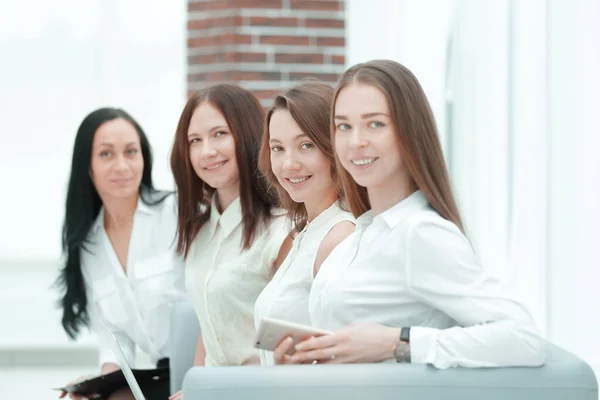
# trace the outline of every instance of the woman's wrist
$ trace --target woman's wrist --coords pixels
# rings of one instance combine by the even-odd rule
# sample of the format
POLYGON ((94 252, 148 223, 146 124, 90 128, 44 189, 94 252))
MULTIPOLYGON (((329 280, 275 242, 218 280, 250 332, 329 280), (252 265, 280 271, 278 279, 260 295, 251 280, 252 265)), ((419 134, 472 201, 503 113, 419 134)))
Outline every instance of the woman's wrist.
POLYGON ((383 357, 382 361, 386 361, 391 359, 395 359, 395 350, 399 342, 400 332, 401 334, 401 328, 386 327, 384 335, 382 339, 383 353, 383 357))

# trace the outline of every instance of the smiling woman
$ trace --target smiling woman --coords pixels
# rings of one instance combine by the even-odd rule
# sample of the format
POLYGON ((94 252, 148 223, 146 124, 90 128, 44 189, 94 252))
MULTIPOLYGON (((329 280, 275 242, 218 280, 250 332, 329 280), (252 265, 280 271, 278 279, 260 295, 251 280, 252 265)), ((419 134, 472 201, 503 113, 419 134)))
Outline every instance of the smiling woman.
POLYGON ((253 347, 255 328, 252 322, 255 300, 272 276, 281 245, 289 230, 284 216, 275 210, 276 198, 257 169, 257 158, 263 126, 264 113, 258 100, 248 91, 235 85, 222 84, 208 87, 194 94, 183 109, 176 132, 171 158, 171 163, 179 198, 178 250, 186 259, 186 286, 202 327, 202 334, 197 347, 195 364, 209 366, 258 364, 258 350, 253 347))

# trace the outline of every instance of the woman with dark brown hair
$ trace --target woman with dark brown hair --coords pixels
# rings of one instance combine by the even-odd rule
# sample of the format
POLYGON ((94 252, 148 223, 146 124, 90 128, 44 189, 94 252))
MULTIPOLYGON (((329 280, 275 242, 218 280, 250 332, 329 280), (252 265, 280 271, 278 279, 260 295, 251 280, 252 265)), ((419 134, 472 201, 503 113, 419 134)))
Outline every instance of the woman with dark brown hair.
MULTIPOLYGON (((277 96, 267 115, 259 159, 259 167, 279 194, 283 207, 294 224, 291 233, 286 239, 283 249, 291 249, 271 281, 259 296, 256 302, 254 312, 255 325, 258 329, 263 317, 276 318, 303 324, 309 324, 308 297, 313 280, 323 262, 335 247, 354 230, 354 219, 351 213, 343 209, 340 198, 342 193, 341 185, 337 179, 333 149, 329 132, 329 113, 334 90, 330 85, 315 81, 306 81, 277 96)), ((275 361, 271 352, 261 350, 261 365, 272 365, 275 361)))
MULTIPOLYGON (((394 61, 377 60, 354 66, 345 72, 339 81, 333 103, 331 125, 338 169, 351 211, 358 217, 356 231, 336 248, 323 264, 313 284, 309 300, 309 309, 312 325, 335 333, 299 343, 291 362, 313 361, 335 363, 392 361, 431 364, 438 368, 465 367, 537 366, 545 362, 544 344, 528 311, 505 293, 501 283, 490 275, 478 259, 465 235, 445 164, 432 112, 419 82, 409 70, 394 61)), ((283 354, 287 348, 282 343, 275 354, 283 354)))
POLYGON ((285 216, 275 208, 276 200, 258 170, 257 161, 264 120, 264 114, 260 103, 249 91, 233 85, 219 84, 199 91, 189 99, 182 112, 176 132, 171 158, 171 164, 178 192, 178 250, 186 259, 186 287, 196 310, 202 330, 195 361, 196 365, 213 366, 259 364, 258 350, 253 347, 254 336, 253 311, 256 298, 271 278, 281 245, 289 230, 285 216))

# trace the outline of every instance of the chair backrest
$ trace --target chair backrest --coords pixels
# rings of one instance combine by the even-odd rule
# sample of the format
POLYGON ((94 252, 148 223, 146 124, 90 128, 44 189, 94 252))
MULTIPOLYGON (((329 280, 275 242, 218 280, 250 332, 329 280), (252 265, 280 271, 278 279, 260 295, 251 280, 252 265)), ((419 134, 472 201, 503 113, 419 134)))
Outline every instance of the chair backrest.
POLYGON ((170 362, 170 388, 172 393, 182 389, 184 377, 188 370, 193 367, 195 353, 200 333, 200 326, 193 305, 189 302, 180 302, 173 305, 169 330, 170 362))
POLYGON ((535 368, 453 368, 442 370, 427 365, 386 363, 378 364, 317 365, 282 366, 266 367, 250 366, 219 368, 193 368, 187 373, 183 385, 184 398, 231 400, 235 399, 254 400, 346 400, 350 399, 407 400, 528 400, 532 399, 555 400, 598 400, 598 385, 593 372, 587 364, 575 356, 553 345, 549 345, 546 366, 535 368))

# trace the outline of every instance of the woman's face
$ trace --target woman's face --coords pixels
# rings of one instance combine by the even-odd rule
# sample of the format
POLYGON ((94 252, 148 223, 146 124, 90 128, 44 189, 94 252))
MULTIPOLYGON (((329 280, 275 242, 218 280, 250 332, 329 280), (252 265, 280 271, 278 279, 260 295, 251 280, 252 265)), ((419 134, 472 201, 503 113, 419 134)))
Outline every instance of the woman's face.
POLYGON ((97 130, 94 136, 91 159, 90 174, 95 187, 102 198, 123 198, 138 195, 144 168, 144 161, 141 149, 139 134, 131 123, 120 117, 103 123, 97 130))

